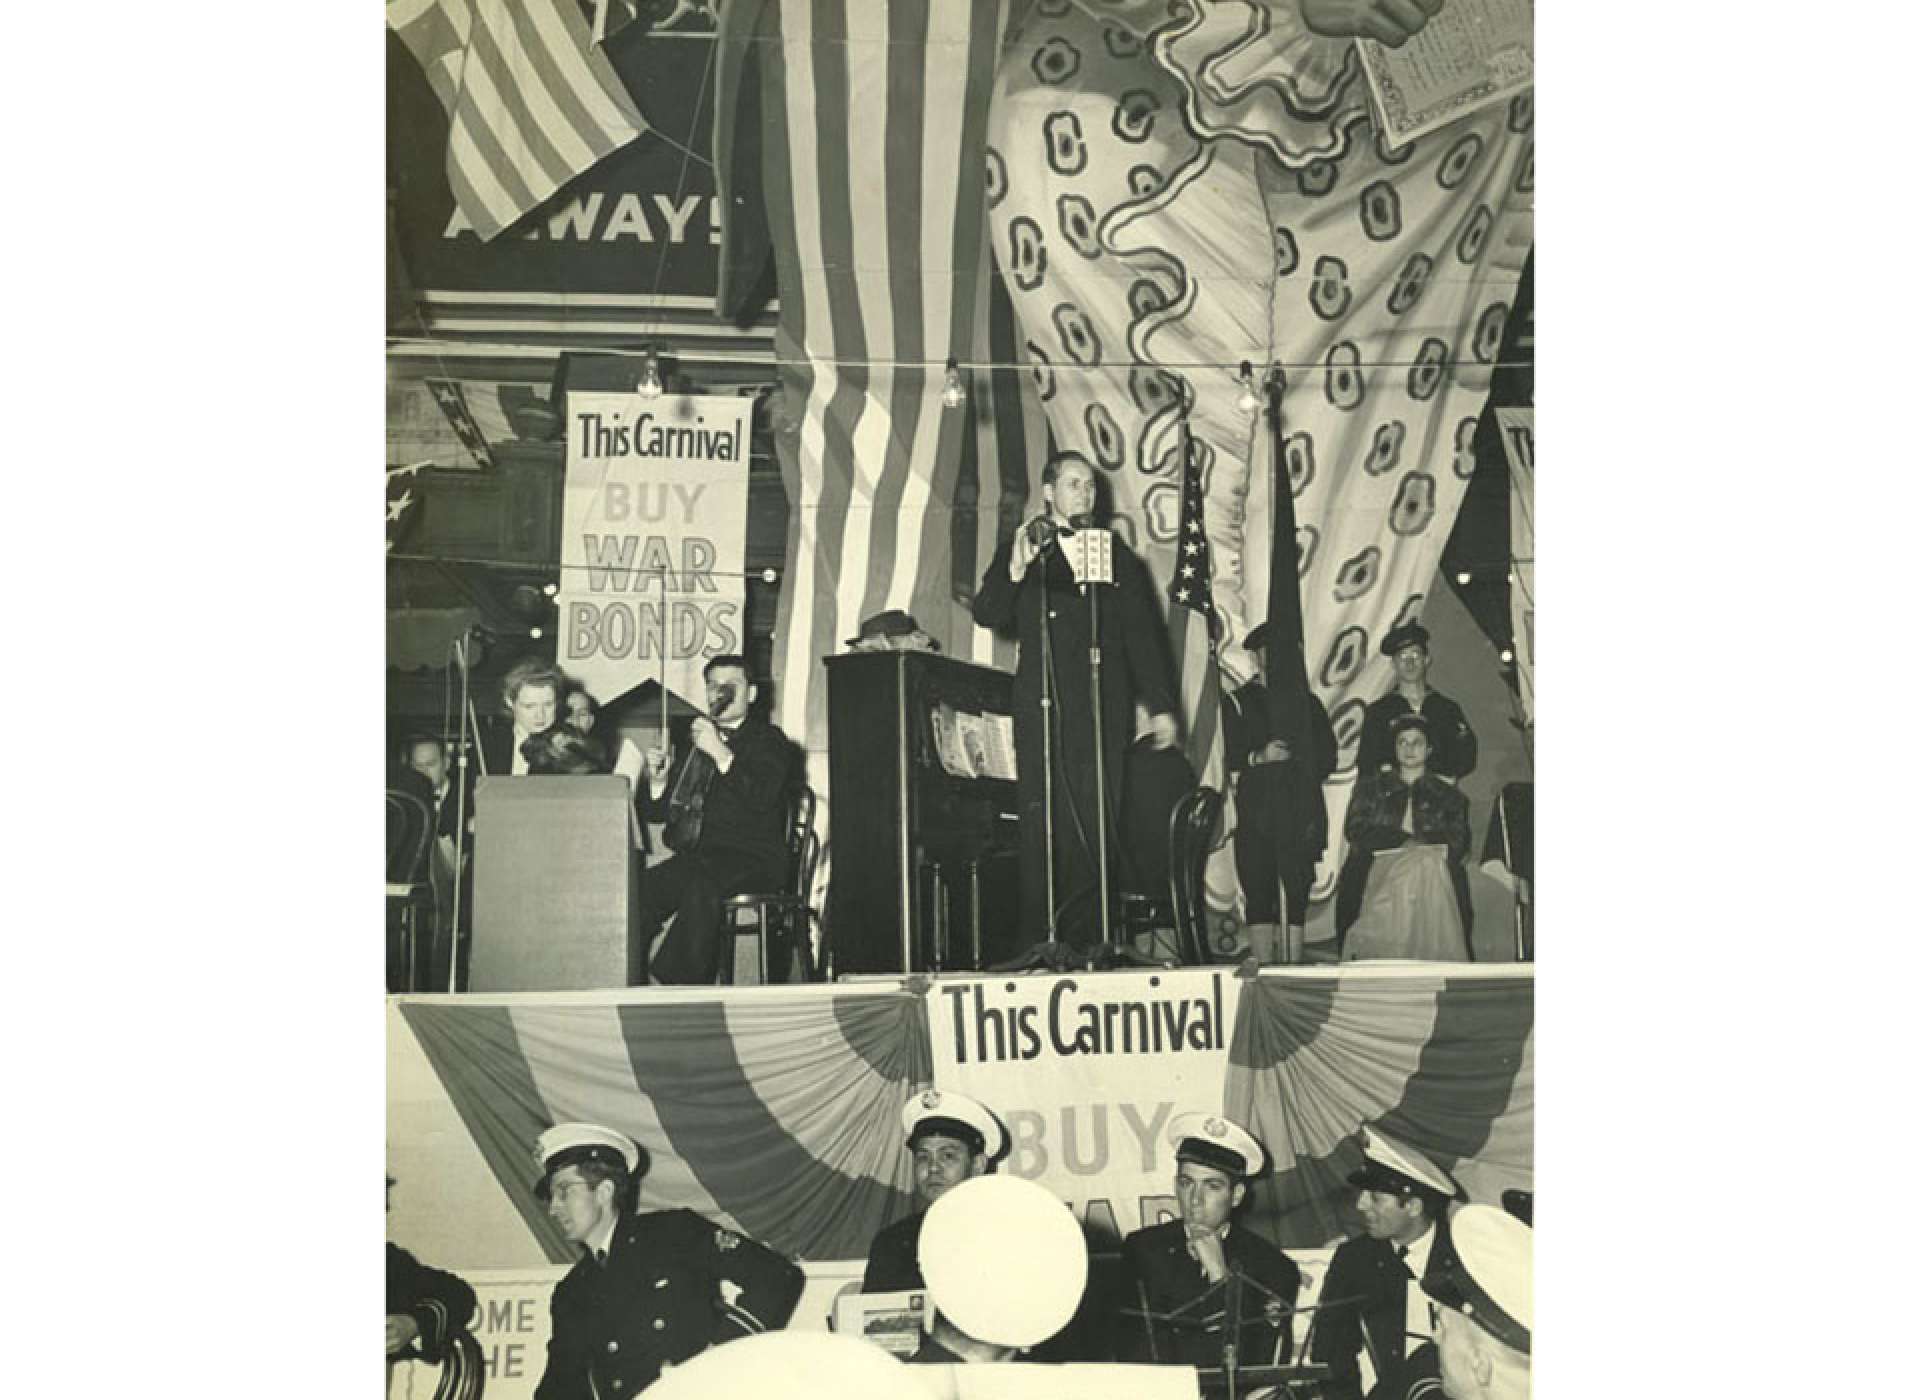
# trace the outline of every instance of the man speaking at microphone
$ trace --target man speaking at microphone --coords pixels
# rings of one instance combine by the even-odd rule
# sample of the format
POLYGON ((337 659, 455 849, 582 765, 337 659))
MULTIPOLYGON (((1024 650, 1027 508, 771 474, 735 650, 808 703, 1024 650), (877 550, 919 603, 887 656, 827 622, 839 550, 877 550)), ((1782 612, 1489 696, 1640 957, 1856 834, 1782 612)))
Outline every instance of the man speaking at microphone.
POLYGON ((1111 584, 1079 584, 1061 542, 1093 524, 1096 496, 1095 470, 1078 456, 1056 457, 1044 468, 1042 494, 1047 511, 1003 542, 983 577, 972 608, 979 625, 1016 635, 1019 647, 1013 694, 1019 812, 1022 935, 1037 943, 1048 939, 1055 911, 1048 908, 1047 842, 1053 842, 1055 903, 1064 916, 1060 940, 1079 944, 1098 914, 1096 821, 1108 821, 1110 854, 1118 845, 1111 813, 1118 812, 1124 751, 1132 738, 1136 697, 1148 713, 1148 732, 1155 747, 1168 748, 1177 739, 1173 682, 1165 629, 1145 568, 1121 539, 1113 538, 1111 584), (1099 813, 1096 802, 1094 716, 1090 663, 1096 589, 1102 662, 1100 718, 1109 815, 1099 813), (1052 698, 1053 792, 1051 829, 1045 811, 1045 697, 1052 698))
POLYGON ((716 980, 724 947, 720 934, 721 900, 738 893, 776 891, 785 877, 787 808, 792 774, 792 745, 778 729, 750 710, 759 693, 742 656, 718 655, 703 668, 708 714, 693 718, 684 751, 676 756, 659 747, 647 754, 649 790, 642 809, 649 820, 668 820, 668 842, 677 853, 644 873, 629 958, 629 982, 637 986, 648 980, 648 948, 669 913, 675 920, 652 964, 653 981, 670 984, 711 984, 716 980), (684 822, 697 800, 698 822, 684 822), (690 834, 676 836, 676 828, 695 828, 690 834))

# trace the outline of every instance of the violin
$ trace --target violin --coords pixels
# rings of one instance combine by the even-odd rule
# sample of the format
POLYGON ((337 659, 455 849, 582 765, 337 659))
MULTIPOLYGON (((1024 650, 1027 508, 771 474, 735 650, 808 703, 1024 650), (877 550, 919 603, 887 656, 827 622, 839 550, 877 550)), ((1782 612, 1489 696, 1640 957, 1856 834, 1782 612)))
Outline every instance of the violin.
MULTIPOLYGON (((687 854, 697 849, 703 832, 706 805, 712 785, 719 772, 717 764, 705 750, 692 747, 669 796, 667 821, 662 835, 667 846, 676 853, 687 854)), ((734 698, 733 689, 722 687, 717 692, 716 710, 723 712, 731 708, 734 698)), ((714 723, 724 742, 725 732, 718 729, 718 721, 710 714, 704 716, 714 723)))

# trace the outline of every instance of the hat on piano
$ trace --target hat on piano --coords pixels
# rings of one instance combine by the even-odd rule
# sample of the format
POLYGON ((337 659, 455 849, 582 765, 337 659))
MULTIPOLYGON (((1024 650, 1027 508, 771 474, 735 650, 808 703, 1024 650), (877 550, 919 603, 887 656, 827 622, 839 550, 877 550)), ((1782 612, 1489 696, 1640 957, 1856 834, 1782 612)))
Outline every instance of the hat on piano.
POLYGON ((630 1177, 638 1172, 642 1152, 633 1140, 615 1130, 598 1125, 578 1122, 557 1124, 539 1135, 535 1149, 535 1157, 543 1172, 534 1188, 536 1197, 544 1202, 548 1198, 552 1176, 565 1167, 590 1162, 621 1169, 630 1177))
POLYGON ((888 609, 865 619, 861 622, 858 635, 845 641, 844 645, 850 649, 890 638, 920 635, 928 649, 938 652, 939 643, 927 635, 910 613, 897 609, 888 609))
POLYGON ((1004 1127, 989 1108, 968 1096, 928 1087, 912 1097, 902 1107, 900 1116, 909 1151, 924 1137, 934 1135, 949 1137, 967 1144, 975 1155, 985 1154, 990 1160, 1000 1157, 1008 1144, 1004 1127))
POLYGON ((1219 1115, 1190 1112, 1174 1116, 1168 1128, 1168 1141, 1175 1149, 1175 1159, 1208 1166, 1242 1178, 1256 1176, 1266 1165, 1266 1154, 1261 1144, 1237 1124, 1219 1115))
POLYGON ((1419 1151, 1386 1135, 1372 1124, 1361 1129, 1363 1167, 1346 1178, 1350 1185, 1401 1195, 1412 1193, 1433 1194, 1449 1200, 1464 1194, 1451 1176, 1419 1151))
POLYGON ((970 1338, 998 1346, 1031 1347, 1056 1334, 1076 1313, 1089 1275, 1085 1232, 1070 1210, 1057 1196, 1030 1179, 990 1175, 967 1179, 944 1193, 927 1211, 919 1236, 918 1261, 935 1309, 970 1338))
POLYGON ((1504 1211, 1487 1205, 1463 1205, 1449 1220, 1454 1258, 1421 1285, 1437 1302, 1456 1309, 1496 1340, 1517 1351, 1530 1354, 1532 1307, 1531 1227, 1504 1211))

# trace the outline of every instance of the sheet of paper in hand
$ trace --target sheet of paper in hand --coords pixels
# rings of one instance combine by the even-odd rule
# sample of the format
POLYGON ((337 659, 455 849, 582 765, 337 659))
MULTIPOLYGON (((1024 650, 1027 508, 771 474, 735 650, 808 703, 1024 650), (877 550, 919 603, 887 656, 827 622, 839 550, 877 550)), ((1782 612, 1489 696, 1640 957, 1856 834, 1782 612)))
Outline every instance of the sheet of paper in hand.
POLYGON ((1387 146, 1394 149, 1460 118, 1507 99, 1533 85, 1533 0, 1451 0, 1421 31, 1396 50, 1367 38, 1356 41, 1387 146))

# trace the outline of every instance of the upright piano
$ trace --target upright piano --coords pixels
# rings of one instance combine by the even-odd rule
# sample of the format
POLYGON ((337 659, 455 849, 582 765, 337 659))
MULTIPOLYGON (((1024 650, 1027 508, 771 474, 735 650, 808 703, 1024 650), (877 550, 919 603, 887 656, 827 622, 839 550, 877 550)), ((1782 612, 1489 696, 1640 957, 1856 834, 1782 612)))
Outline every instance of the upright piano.
POLYGON ((930 653, 905 651, 858 653, 827 658, 832 867, 826 914, 834 967, 837 973, 917 972, 988 966, 1021 952, 1018 930, 1018 825, 1012 737, 1012 674, 930 653))

